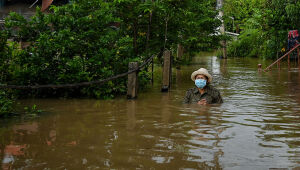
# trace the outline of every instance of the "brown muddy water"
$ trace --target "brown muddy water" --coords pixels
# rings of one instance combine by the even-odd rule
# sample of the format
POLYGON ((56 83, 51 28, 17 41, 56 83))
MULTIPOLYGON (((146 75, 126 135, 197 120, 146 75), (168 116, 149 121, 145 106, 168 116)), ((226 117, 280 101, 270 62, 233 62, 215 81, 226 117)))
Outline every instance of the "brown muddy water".
POLYGON ((183 67, 179 70, 173 70, 174 77, 171 91, 167 93, 160 93, 160 80, 161 71, 157 71, 157 78, 155 85, 146 92, 140 93, 137 100, 126 100, 124 96, 111 100, 79 99, 45 99, 20 101, 25 104, 37 104, 40 108, 48 113, 32 120, 13 120, 0 123, 0 155, 2 169, 146 169, 226 169, 230 170, 239 169, 300 169, 300 75, 298 69, 275 71, 260 74, 257 70, 257 65, 260 61, 256 59, 229 59, 225 62, 207 54, 203 54, 196 58, 193 65, 183 67), (181 104, 185 91, 189 88, 194 86, 189 74, 201 67, 207 67, 214 78, 213 83, 221 92, 225 103, 219 105, 201 106, 196 104, 190 105, 181 104))

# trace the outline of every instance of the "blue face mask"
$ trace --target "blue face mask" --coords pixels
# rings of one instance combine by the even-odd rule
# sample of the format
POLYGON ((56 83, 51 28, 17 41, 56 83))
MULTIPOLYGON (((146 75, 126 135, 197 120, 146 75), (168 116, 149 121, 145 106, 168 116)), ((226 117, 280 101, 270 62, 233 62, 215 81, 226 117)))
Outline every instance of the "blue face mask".
POLYGON ((195 82, 195 84, 198 88, 203 89, 206 85, 206 80, 204 79, 196 79, 195 82))

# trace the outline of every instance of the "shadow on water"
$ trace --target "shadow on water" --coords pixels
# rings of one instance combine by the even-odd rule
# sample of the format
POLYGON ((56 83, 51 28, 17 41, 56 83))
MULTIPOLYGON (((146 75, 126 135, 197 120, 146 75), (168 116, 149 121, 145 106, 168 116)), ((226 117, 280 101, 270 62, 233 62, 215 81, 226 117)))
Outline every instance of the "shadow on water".
POLYGON ((300 167, 300 144, 299 140, 300 128, 300 75, 298 69, 275 71, 264 73, 257 72, 257 59, 236 59, 221 60, 209 55, 202 55, 195 59, 195 64, 173 71, 173 84, 170 93, 161 93, 159 80, 149 91, 139 94, 138 100, 126 100, 124 96, 113 100, 75 99, 60 100, 56 99, 30 100, 21 101, 25 104, 35 103, 42 109, 52 113, 33 120, 15 122, 8 124, 2 124, 0 131, 0 156, 2 169, 16 168, 37 169, 123 169, 247 169, 294 168, 300 167), (181 103, 186 90, 194 86, 190 78, 190 74, 201 67, 207 68, 213 76, 213 85, 221 91, 225 103, 218 105, 203 106, 181 103))

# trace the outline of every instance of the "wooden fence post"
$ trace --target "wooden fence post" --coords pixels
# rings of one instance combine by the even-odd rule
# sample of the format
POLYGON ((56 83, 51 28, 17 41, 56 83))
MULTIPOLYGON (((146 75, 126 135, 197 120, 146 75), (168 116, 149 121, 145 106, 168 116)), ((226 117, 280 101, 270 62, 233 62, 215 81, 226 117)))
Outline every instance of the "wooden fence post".
MULTIPOLYGON (((184 49, 181 44, 178 44, 177 47, 177 54, 176 58, 177 56, 177 60, 182 61, 183 59, 184 49)), ((176 69, 180 69, 180 65, 178 65, 177 64, 176 69)))
POLYGON ((24 49, 30 46, 31 42, 25 42, 21 41, 19 42, 20 48, 20 49, 24 49))
POLYGON ((288 56, 288 70, 290 70, 290 53, 288 56))
POLYGON ((297 49, 298 62, 298 66, 300 70, 300 60, 299 47, 297 49))
MULTIPOLYGON (((128 74, 127 93, 127 99, 133 99, 137 98, 138 82, 138 72, 136 72, 138 71, 134 72, 130 74, 128 74)), ((138 68, 138 62, 130 62, 128 66, 129 67, 129 71, 134 70, 138 68)))
POLYGON ((154 60, 152 57, 151 66, 151 72, 152 70, 151 75, 151 83, 153 86, 154 80, 154 60))
POLYGON ((261 72, 262 70, 262 64, 258 64, 258 71, 261 72))
POLYGON ((183 55, 183 51, 184 53, 183 48, 181 44, 178 44, 177 47, 177 59, 182 59, 183 55))
POLYGON ((171 63, 171 54, 169 50, 165 50, 167 51, 164 51, 164 55, 163 72, 163 83, 161 91, 163 92, 167 92, 170 87, 171 77, 171 68, 172 70, 171 63))

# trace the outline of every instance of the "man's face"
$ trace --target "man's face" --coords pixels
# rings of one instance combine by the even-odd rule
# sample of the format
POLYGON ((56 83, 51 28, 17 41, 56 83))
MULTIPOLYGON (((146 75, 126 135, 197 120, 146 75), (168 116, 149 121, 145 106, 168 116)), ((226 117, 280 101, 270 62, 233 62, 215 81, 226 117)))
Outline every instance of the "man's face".
POLYGON ((199 74, 197 75, 196 75, 195 79, 203 79, 207 81, 207 79, 205 75, 199 74))

